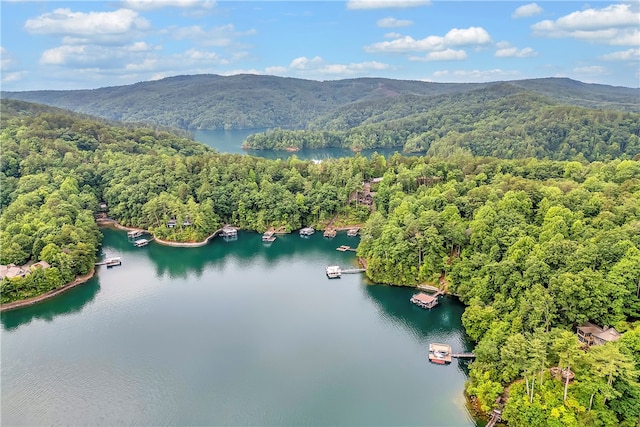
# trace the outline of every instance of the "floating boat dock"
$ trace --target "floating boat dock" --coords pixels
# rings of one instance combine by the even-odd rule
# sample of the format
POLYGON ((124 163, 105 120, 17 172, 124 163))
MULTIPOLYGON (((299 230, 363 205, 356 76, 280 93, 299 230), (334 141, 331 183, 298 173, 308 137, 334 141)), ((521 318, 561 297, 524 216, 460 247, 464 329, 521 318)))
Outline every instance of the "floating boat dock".
POLYGON ((326 269, 326 273, 327 277, 331 279, 334 278, 340 278, 342 273, 340 266, 328 266, 326 269))
POLYGON ((299 233, 301 235, 299 236, 305 237, 310 236, 315 233, 315 229, 311 227, 307 227, 300 229, 299 233))
POLYGON ((148 239, 137 239, 139 240, 135 240, 133 243, 135 247, 143 247, 147 245, 152 241, 148 239))
POLYGON ((323 236, 326 238, 333 238, 335 237, 337 233, 335 229, 328 229, 324 231, 323 236))
POLYGON ((438 305, 438 295, 430 295, 422 292, 413 295, 410 301, 420 307, 426 309, 430 309, 438 305))
POLYGON ((329 278, 337 278, 344 274, 353 274, 365 272, 366 270, 365 268, 361 268, 343 269, 339 266, 335 265, 336 266, 327 266, 326 273, 329 278))
POLYGON ((343 245, 335 249, 338 251, 344 252, 349 251, 357 252, 355 251, 358 249, 354 248, 351 248, 351 247, 347 245, 343 245))
POLYGON ((265 242, 272 242, 276 240, 275 233, 274 231, 266 231, 262 236, 262 241, 265 242))
POLYGON ((349 237, 353 237, 357 236, 359 232, 359 228, 352 228, 347 231, 347 236, 349 237))
POLYGON ((223 238, 228 239, 232 239, 237 238, 238 234, 238 232, 236 228, 235 228, 227 226, 223 227, 220 233, 223 238))
POLYGON ((130 239, 134 239, 140 237, 144 234, 144 231, 140 230, 133 230, 127 232, 127 237, 130 239))
POLYGON ((99 266, 106 265, 108 268, 121 265, 121 258, 119 257, 112 257, 114 258, 109 258, 103 261, 94 264, 95 266, 99 266))
POLYGON ((451 363, 452 359, 451 346, 447 344, 431 343, 429 346, 429 354, 428 359, 433 363, 440 364, 444 364, 451 363))

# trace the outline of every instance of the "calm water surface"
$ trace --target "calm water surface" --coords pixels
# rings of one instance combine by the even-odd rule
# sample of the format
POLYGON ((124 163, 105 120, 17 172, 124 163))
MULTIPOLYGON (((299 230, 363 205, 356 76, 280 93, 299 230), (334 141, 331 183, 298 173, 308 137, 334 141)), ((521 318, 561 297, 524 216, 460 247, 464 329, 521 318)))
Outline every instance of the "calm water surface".
MULTIPOLYGON (((195 140, 215 148, 219 153, 240 154, 248 154, 254 156, 272 159, 287 158, 295 154, 299 159, 308 160, 321 160, 330 158, 351 157, 355 155, 354 151, 344 148, 304 149, 296 152, 292 152, 275 150, 244 150, 241 145, 247 137, 252 134, 266 131, 268 129, 255 129, 251 130, 197 130, 193 131, 195 140)), ((364 150, 359 153, 367 157, 376 152, 386 157, 393 155, 398 149, 383 149, 379 148, 374 150, 364 150)), ((401 153, 404 155, 424 155, 416 153, 401 153)))
POLYGON ((464 363, 455 362, 447 366, 432 365, 426 360, 429 342, 449 342, 455 351, 469 349, 460 321, 463 307, 451 297, 429 312, 410 304, 411 289, 366 284, 362 274, 344 275, 342 279, 328 280, 323 271, 328 264, 355 265, 355 254, 335 251, 342 244, 356 246, 358 240, 341 235, 329 241, 318 233, 307 239, 294 235, 283 236, 266 247, 256 233, 242 232, 234 243, 217 239, 203 248, 170 248, 152 244, 144 248, 133 248, 122 231, 104 230, 103 256, 122 256, 123 265, 113 268, 100 267, 97 276, 89 282, 54 299, 30 308, 2 313, 1 392, 2 425, 380 425, 475 426, 464 404, 463 389, 466 378, 464 363))

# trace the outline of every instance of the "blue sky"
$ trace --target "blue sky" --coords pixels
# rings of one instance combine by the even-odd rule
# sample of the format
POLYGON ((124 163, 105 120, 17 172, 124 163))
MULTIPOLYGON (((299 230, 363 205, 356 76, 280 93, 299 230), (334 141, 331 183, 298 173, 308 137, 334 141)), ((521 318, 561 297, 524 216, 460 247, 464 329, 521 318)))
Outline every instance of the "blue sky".
POLYGON ((567 77, 586 82, 632 87, 640 87, 640 2, 518 1, 357 0, 341 1, 287 1, 130 0, 45 2, 1 0, 1 73, 3 90, 72 89, 122 85, 176 75, 210 73, 227 75, 241 73, 265 74, 319 80, 331 80, 369 76, 441 82, 477 82, 547 77, 567 77))

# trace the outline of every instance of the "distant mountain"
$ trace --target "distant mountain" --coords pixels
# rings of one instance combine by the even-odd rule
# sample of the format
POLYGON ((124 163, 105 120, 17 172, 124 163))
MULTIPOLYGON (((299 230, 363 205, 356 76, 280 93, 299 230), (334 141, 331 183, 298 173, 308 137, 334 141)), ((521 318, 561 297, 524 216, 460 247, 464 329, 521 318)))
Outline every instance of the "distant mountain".
MULTIPOLYGON (((207 75, 179 76, 125 86, 109 87, 91 90, 3 92, 1 97, 45 104, 124 122, 143 122, 186 129, 299 128, 315 127, 338 117, 345 111, 359 112, 360 117, 339 126, 354 127, 368 120, 375 122, 382 118, 379 113, 392 104, 399 115, 414 108, 421 112, 435 104, 446 102, 449 97, 459 99, 469 93, 497 86, 506 88, 505 82, 481 83, 437 83, 376 78, 363 78, 323 82, 281 77, 242 74, 231 76, 207 75)), ((640 89, 587 84, 568 79, 546 78, 508 82, 508 93, 520 92, 543 96, 550 104, 581 106, 598 109, 640 112, 640 89)))

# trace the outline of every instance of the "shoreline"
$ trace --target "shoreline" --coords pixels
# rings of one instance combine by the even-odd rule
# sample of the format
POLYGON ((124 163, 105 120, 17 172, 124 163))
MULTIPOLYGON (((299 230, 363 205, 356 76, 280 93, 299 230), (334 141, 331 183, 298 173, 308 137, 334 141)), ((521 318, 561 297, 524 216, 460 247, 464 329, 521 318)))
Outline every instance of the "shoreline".
POLYGON ((106 220, 102 219, 99 219, 95 221, 99 227, 111 227, 125 231, 141 231, 150 235, 153 236, 153 240, 164 246, 177 247, 201 247, 207 245, 211 239, 217 236, 222 230, 222 228, 216 230, 202 241, 198 242, 177 242, 160 239, 147 230, 140 228, 123 226, 113 219, 106 220))
POLYGON ((52 298, 77 286, 85 283, 89 280, 94 277, 96 271, 94 266, 85 276, 78 276, 72 281, 58 288, 49 291, 43 294, 25 299, 2 304, 0 306, 0 312, 2 312, 30 306, 52 298))

